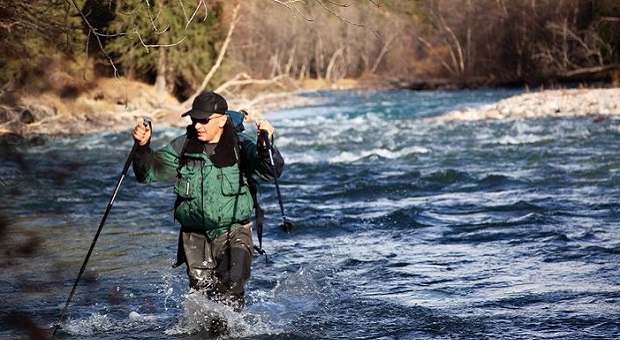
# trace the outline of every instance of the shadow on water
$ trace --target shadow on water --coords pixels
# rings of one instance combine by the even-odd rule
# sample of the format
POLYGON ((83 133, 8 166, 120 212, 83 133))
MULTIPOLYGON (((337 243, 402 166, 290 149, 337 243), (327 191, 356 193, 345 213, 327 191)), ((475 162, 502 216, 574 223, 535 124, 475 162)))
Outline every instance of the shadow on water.
MULTIPOLYGON (((73 222, 70 217, 74 215, 76 204, 67 204, 74 194, 68 192, 81 185, 79 172, 84 168, 85 160, 64 154, 48 147, 49 138, 43 137, 33 137, 29 139, 6 134, 0 141, 0 175, 2 179, 0 187, 0 264, 3 274, 0 284, 0 292, 4 298, 0 312, 0 333, 12 338, 52 339, 51 326, 60 315, 62 299, 66 298, 68 292, 67 287, 77 274, 78 263, 83 258, 86 249, 81 233, 90 233, 70 224, 78 222, 78 227, 85 227, 84 218, 78 217, 73 222)), ((97 303, 102 297, 98 292, 99 286, 97 271, 91 270, 83 276, 80 289, 87 293, 76 304, 76 309, 97 303)), ((107 302, 115 304, 123 303, 116 294, 103 295, 107 302)), ((78 214, 89 214, 83 209, 78 209, 78 214)))
MULTIPOLYGON (((44 271, 36 273, 30 273, 23 271, 15 273, 12 269, 31 261, 40 261, 44 252, 42 248, 44 241, 44 236, 35 230, 25 231, 16 227, 14 222, 18 218, 11 208, 11 203, 22 201, 27 194, 27 188, 23 188, 19 185, 20 177, 25 178, 32 177, 36 170, 23 154, 23 150, 37 147, 46 143, 43 139, 38 137, 27 140, 17 136, 5 135, 0 139, 0 159, 2 163, 0 174, 0 250, 0 267, 4 273, 0 283, 0 291, 4 297, 2 304, 0 311, 0 332, 11 330, 22 334, 24 338, 41 339, 51 338, 51 333, 41 322, 41 313, 36 313, 24 306, 24 300, 31 296, 46 298, 46 288, 59 282, 59 275, 55 272, 44 271)), ((56 174, 53 179, 59 183, 64 180, 64 176, 56 174)))

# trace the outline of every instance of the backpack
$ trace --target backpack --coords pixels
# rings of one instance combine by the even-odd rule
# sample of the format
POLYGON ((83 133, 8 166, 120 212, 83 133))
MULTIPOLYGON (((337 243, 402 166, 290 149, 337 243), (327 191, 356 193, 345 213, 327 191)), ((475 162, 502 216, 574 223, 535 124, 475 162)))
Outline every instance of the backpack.
POLYGON ((242 110, 238 111, 229 110, 225 112, 229 117, 232 124, 235 132, 241 132, 245 130, 245 128, 243 124, 245 119, 248 114, 246 111, 242 110))

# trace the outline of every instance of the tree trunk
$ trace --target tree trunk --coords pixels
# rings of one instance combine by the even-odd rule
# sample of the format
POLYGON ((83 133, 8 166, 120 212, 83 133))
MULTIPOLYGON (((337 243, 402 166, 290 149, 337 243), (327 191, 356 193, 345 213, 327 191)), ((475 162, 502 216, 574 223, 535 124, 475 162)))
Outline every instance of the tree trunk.
POLYGON ((164 99, 167 91, 166 76, 167 67, 166 62, 166 52, 165 48, 158 48, 158 58, 156 68, 156 78, 154 86, 158 94, 158 103, 159 105, 163 104, 163 97, 164 99))

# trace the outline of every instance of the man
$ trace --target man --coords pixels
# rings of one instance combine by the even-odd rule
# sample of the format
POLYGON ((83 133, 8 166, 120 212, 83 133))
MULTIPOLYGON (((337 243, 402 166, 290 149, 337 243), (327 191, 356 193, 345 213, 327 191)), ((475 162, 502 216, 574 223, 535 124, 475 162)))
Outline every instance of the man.
MULTIPOLYGON (((270 157, 262 133, 255 139, 246 134, 236 132, 230 118, 226 113, 228 109, 227 101, 217 93, 207 92, 195 97, 191 110, 181 115, 190 117, 192 121, 185 134, 176 138, 159 150, 153 151, 150 147, 151 128, 138 123, 133 132, 133 137, 139 145, 133 158, 133 167, 137 180, 143 183, 176 178, 174 188, 177 198, 174 207, 174 217, 181 225, 176 266, 186 263, 190 287, 204 293, 211 299, 230 306, 239 312, 243 308, 245 286, 250 277, 253 247, 251 215, 254 208, 253 192, 254 186, 253 174, 264 180, 273 180, 270 157)), ((261 120, 256 123, 258 132, 266 132, 271 140, 275 129, 267 120, 261 120)), ((281 174, 284 162, 279 152, 274 148, 273 158, 277 175, 281 174)))

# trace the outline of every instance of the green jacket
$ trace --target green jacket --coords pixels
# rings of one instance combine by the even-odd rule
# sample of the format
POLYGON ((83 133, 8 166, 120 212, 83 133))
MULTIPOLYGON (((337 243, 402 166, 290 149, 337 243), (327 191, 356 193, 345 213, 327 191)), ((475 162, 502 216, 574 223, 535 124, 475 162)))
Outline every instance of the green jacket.
MULTIPOLYGON (((207 155, 206 144, 197 140, 188 126, 188 134, 176 138, 169 144, 156 151, 152 150, 148 144, 137 149, 133 159, 133 170, 139 182, 147 183, 155 181, 176 179, 174 188, 177 198, 174 209, 174 216, 184 230, 203 233, 212 240, 232 229, 249 221, 253 212, 254 203, 250 189, 250 185, 255 185, 254 176, 268 181, 273 180, 268 150, 257 147, 255 138, 243 133, 235 133, 227 125, 223 135, 211 155, 207 155)), ((284 162, 276 148, 273 155, 277 175, 281 174, 284 162)))

